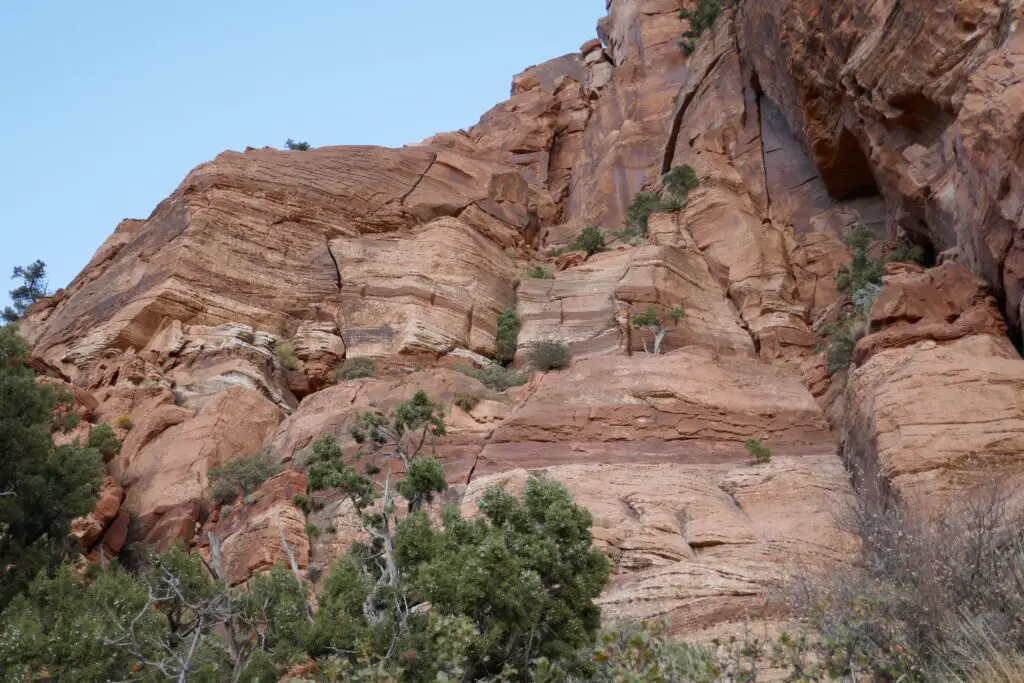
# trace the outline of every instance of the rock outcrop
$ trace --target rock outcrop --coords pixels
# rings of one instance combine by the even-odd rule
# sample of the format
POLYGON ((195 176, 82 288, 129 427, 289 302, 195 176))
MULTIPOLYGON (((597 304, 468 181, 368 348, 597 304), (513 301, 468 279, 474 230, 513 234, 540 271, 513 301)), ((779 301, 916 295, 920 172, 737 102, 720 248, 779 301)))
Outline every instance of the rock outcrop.
POLYGON ((530 474, 560 479, 593 514, 595 540, 612 560, 613 576, 601 603, 610 621, 668 618, 677 632, 710 632, 732 620, 784 617, 769 589, 788 572, 849 561, 857 546, 837 518, 856 494, 880 486, 912 504, 937 506, 994 477, 1013 484, 1022 478, 1024 365, 1005 332, 1019 333, 1024 307, 1020 156, 1022 45, 1019 3, 884 0, 841 9, 810 0, 741 3, 726 9, 687 57, 676 44, 683 27, 676 0, 610 0, 595 41, 513 77, 511 95, 468 130, 443 133, 404 148, 327 147, 301 152, 255 149, 225 153, 195 169, 147 220, 124 220, 71 285, 31 308, 22 329, 34 344, 32 366, 51 382, 74 387, 76 413, 97 422, 132 421, 95 513, 76 522, 76 531, 93 552, 116 553, 135 514, 137 541, 206 543, 216 534, 226 574, 234 584, 285 560, 285 545, 312 578, 360 534, 359 519, 335 497, 314 519, 332 530, 312 543, 294 496, 305 494, 304 465, 311 442, 330 433, 351 449, 347 427, 357 412, 388 410, 421 389, 444 407, 447 433, 435 446, 450 486, 444 499, 471 514, 487 486, 520 487, 530 474), (849 372, 833 372, 818 351, 823 331, 850 303, 837 289, 837 273, 852 257, 842 238, 859 222, 880 239, 910 237, 935 267, 890 265, 849 372), (515 368, 526 371, 529 344, 550 339, 567 343, 574 360, 566 370, 532 374, 525 385, 497 393, 453 366, 482 366, 494 355, 498 316, 512 307, 522 322, 515 368), (208 493, 208 470, 268 448, 287 469, 230 510, 215 509, 208 493), (651 215, 647 235, 620 236, 627 208, 638 190, 661 191, 661 174, 685 163, 701 180, 681 210, 651 215), (631 317, 650 307, 663 314, 678 308, 658 356, 644 352, 645 330, 631 329, 631 317), (549 254, 586 227, 604 228, 607 251, 549 254), (334 369, 347 359, 375 358, 378 376, 334 383, 334 369), (753 464, 743 445, 752 436, 773 450, 771 463, 753 464))
POLYGON ((880 194, 884 199, 891 228, 900 228, 935 253, 949 253, 987 280, 1004 303, 1011 326, 1019 329, 1024 282, 1019 235, 1024 176, 1019 162, 1021 119, 1024 114, 1024 35, 1020 27, 1022 7, 1016 2, 896 0, 854 5, 838 12, 821 2, 789 0, 770 3, 742 2, 738 41, 763 93, 775 103, 791 131, 802 140, 831 196, 841 198, 880 194))

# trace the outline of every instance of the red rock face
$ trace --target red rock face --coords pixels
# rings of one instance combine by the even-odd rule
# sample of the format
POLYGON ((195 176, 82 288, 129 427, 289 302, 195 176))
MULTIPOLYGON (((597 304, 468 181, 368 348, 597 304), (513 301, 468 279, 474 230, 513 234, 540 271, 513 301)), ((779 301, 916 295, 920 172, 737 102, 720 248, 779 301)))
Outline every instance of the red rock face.
POLYGON ((972 271, 984 277, 1003 301, 1011 325, 1019 328, 1021 298, 1024 293, 1019 242, 1022 187, 1019 133, 1024 112, 1021 84, 1024 77, 1024 38, 1019 27, 1020 8, 979 0, 854 3, 838 11, 825 2, 790 0, 770 3, 745 3, 738 22, 740 48, 754 71, 761 89, 777 106, 791 129, 806 145, 826 187, 835 198, 879 193, 885 200, 890 227, 899 227, 939 252, 952 252, 972 271))
POLYGON ((1021 477, 1021 361, 1006 337, 1000 305, 1017 327, 1024 278, 1019 241, 1020 49, 1015 13, 986 2, 879 2, 846 7, 816 0, 746 3, 724 13, 687 58, 676 44, 683 27, 675 0, 611 0, 596 41, 514 76, 510 98, 484 114, 477 125, 398 149, 359 147, 227 152, 196 168, 146 221, 124 221, 70 286, 33 308, 22 328, 35 345, 32 368, 76 389, 75 409, 96 422, 133 421, 96 511, 75 526, 94 554, 113 554, 126 540, 130 512, 143 538, 161 546, 182 538, 203 546, 216 533, 232 583, 283 561, 282 534, 301 568, 328 563, 360 534, 359 519, 336 499, 310 521, 337 530, 311 542, 293 496, 305 493, 304 462, 313 440, 331 433, 350 449, 347 426, 361 410, 387 411, 421 389, 444 407, 447 433, 436 448, 451 487, 445 499, 474 515, 476 498, 489 486, 516 488, 537 471, 562 480, 595 517, 595 541, 611 557, 615 574, 601 602, 609 621, 667 617, 677 631, 694 632, 746 616, 775 618, 762 604, 779 570, 848 561, 857 548, 835 516, 856 494, 840 457, 909 500, 948 501, 995 470, 1008 482, 1021 477), (904 233, 943 255, 940 267, 890 266, 850 373, 829 374, 819 335, 848 302, 836 291, 836 273, 851 257, 841 238, 859 221, 882 239, 904 233), (453 367, 485 364, 494 353, 498 316, 514 306, 522 323, 514 368, 526 371, 531 344, 551 338, 568 344, 573 363, 499 393, 453 367), (213 509, 207 472, 267 447, 287 468, 232 510, 213 509), (646 238, 616 234, 637 191, 660 190, 662 172, 689 164, 702 181, 680 211, 652 214, 646 238), (586 227, 604 228, 607 250, 547 256, 586 227), (663 355, 644 352, 656 332, 630 325, 649 306, 664 316, 663 355), (356 358, 376 360, 376 376, 334 381, 335 367, 356 358), (752 436, 774 450, 771 464, 753 465, 742 444, 752 436))

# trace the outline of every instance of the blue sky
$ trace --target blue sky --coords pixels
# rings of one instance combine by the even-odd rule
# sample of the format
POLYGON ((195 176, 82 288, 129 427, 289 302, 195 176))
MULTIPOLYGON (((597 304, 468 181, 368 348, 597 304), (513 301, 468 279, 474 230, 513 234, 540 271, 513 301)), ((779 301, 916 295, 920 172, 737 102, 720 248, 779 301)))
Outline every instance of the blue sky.
POLYGON ((281 145, 288 136, 315 144, 376 144, 394 146, 418 141, 436 132, 470 127, 489 108, 507 97, 512 76, 525 67, 574 50, 594 36, 604 0, 520 0, 512 2, 396 0, 381 2, 358 0, 280 1, 262 0, 102 0, 98 2, 33 1, 0 3, 0 127, 5 133, 0 153, 0 307, 6 305, 11 267, 42 258, 49 266, 51 289, 67 285, 123 217, 145 218, 194 166, 227 149, 281 145))

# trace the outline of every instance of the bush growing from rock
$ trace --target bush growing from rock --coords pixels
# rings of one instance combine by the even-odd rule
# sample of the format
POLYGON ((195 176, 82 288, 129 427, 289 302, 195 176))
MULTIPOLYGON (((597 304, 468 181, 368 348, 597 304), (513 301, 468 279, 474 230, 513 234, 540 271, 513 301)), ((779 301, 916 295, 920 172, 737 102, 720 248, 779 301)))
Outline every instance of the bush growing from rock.
POLYGON ((124 415, 118 417, 116 421, 116 425, 120 428, 127 432, 130 432, 134 425, 133 421, 130 416, 124 415))
POLYGON ((14 322, 21 318, 29 307, 37 301, 50 295, 46 273, 46 265, 42 260, 37 260, 25 267, 17 266, 13 268, 11 279, 20 279, 23 283, 8 293, 15 307, 6 307, 2 313, 3 320, 7 322, 14 322))
MULTIPOLYGON (((711 28, 723 10, 723 0, 698 0, 696 7, 692 10, 680 10, 680 18, 689 21, 689 28, 683 35, 679 42, 681 48, 686 55, 692 55, 696 48, 696 42, 706 29, 711 28)), ((728 6, 729 0, 724 2, 728 6)))
POLYGON ((749 437, 745 440, 744 445, 748 453, 756 463, 762 464, 770 461, 772 457, 772 451, 761 440, 754 437, 749 437))
POLYGON ((478 405, 482 398, 479 393, 460 392, 455 395, 454 404, 466 412, 470 412, 478 405))
POLYGON ((212 487, 211 494, 215 502, 222 504, 233 502, 240 495, 252 494, 265 481, 281 471, 281 467, 269 449, 265 448, 252 456, 240 458, 230 461, 222 467, 211 469, 208 475, 212 487))
POLYGON ((117 437, 109 424, 103 423, 91 429, 88 439, 87 445, 99 452, 102 457, 104 462, 108 462, 120 453, 122 445, 121 441, 117 437))
POLYGON ((668 317, 676 326, 683 316, 683 310, 677 306, 673 308, 663 317, 656 306, 651 305, 647 307, 642 314, 634 315, 629 323, 634 327, 648 330, 653 338, 653 349, 648 347, 647 339, 642 339, 645 353, 659 355, 663 341, 669 330, 665 325, 664 317, 668 317))
POLYGON ((626 216, 627 222, 627 229, 633 234, 647 237, 649 228, 649 218, 651 214, 662 210, 662 203, 660 195, 655 192, 639 192, 628 207, 626 216))
POLYGON ((553 279, 552 271, 548 268, 543 266, 536 266, 527 271, 527 277, 541 279, 553 279))
POLYGON ((883 259, 874 259, 868 251, 874 234, 863 224, 857 224, 843 239, 853 253, 851 263, 837 270, 836 283, 837 289, 841 294, 848 295, 853 306, 841 312, 839 319, 825 328, 826 348, 830 372, 838 372, 848 367, 852 363, 856 342, 867 333, 867 324, 873 304, 882 291, 882 280, 887 262, 919 261, 923 253, 920 247, 904 242, 883 259))
POLYGON ((274 348, 275 356, 283 368, 288 371, 298 370, 301 365, 294 346, 291 342, 283 341, 277 343, 274 348))
POLYGON ((583 229, 569 245, 569 251, 583 251, 590 255, 601 252, 605 250, 605 237, 603 231, 595 227, 589 227, 583 229))
POLYGON ((549 371, 568 367, 571 359, 568 347, 565 343, 554 340, 543 340, 531 344, 527 356, 527 360, 531 367, 540 371, 549 371))
POLYGON ((518 337, 522 326, 521 321, 515 308, 508 308, 498 318, 495 339, 495 357, 498 362, 505 366, 509 365, 514 360, 518 346, 518 337))
POLYGON ((672 168, 668 172, 663 175, 662 180, 663 185, 668 194, 675 197, 683 198, 685 204, 685 199, 691 191, 699 187, 700 183, 699 179, 693 168, 688 165, 679 165, 672 168))
POLYGON ((509 368, 496 364, 492 364, 482 369, 466 365, 458 365, 454 369, 479 381, 487 387, 498 392, 502 392, 512 387, 520 386, 526 382, 526 377, 509 368))
POLYGON ((285 143, 286 149, 293 151, 307 151, 311 149, 310 143, 306 142, 297 142, 290 138, 288 138, 285 143))
POLYGON ((359 357, 345 360, 342 365, 335 369, 334 378, 336 383, 349 380, 363 378, 376 378, 377 370, 375 362, 372 358, 366 357, 359 357))

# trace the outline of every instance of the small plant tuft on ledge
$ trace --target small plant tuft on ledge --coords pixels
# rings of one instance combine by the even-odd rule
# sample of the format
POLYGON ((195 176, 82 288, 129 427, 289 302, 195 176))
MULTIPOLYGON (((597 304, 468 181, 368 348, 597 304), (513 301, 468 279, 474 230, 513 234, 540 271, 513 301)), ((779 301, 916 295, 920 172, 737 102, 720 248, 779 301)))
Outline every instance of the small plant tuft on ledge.
POLYGON ((456 365, 455 370, 460 372, 479 381, 487 387, 498 392, 502 392, 512 387, 523 385, 527 381, 525 376, 499 364, 495 363, 481 369, 466 365, 456 365))
POLYGON ((571 358, 568 347, 565 343, 554 340, 542 340, 532 344, 527 355, 528 362, 535 369, 541 371, 547 371, 567 368, 571 358))
POLYGON ((346 359, 343 364, 334 370, 334 378, 336 383, 349 380, 363 378, 371 378, 376 377, 377 371, 376 364, 372 358, 364 357, 346 359))
POLYGON ((297 142, 290 138, 288 138, 285 143, 286 150, 295 151, 307 151, 311 149, 310 143, 306 142, 297 142))
POLYGON ((748 453, 756 463, 761 464, 769 462, 772 457, 772 451, 761 440, 754 437, 749 437, 745 440, 744 445, 748 453))
POLYGON ((601 229, 594 227, 589 227, 583 229, 569 245, 569 251, 584 251, 589 255, 605 251, 605 235, 601 229))
POLYGON ((289 371, 297 370, 301 365, 294 346, 291 342, 282 341, 277 343, 274 348, 274 353, 276 358, 284 370, 289 371))
POLYGON ((527 271, 526 276, 530 278, 543 279, 553 279, 553 275, 551 269, 543 266, 535 266, 527 271))

